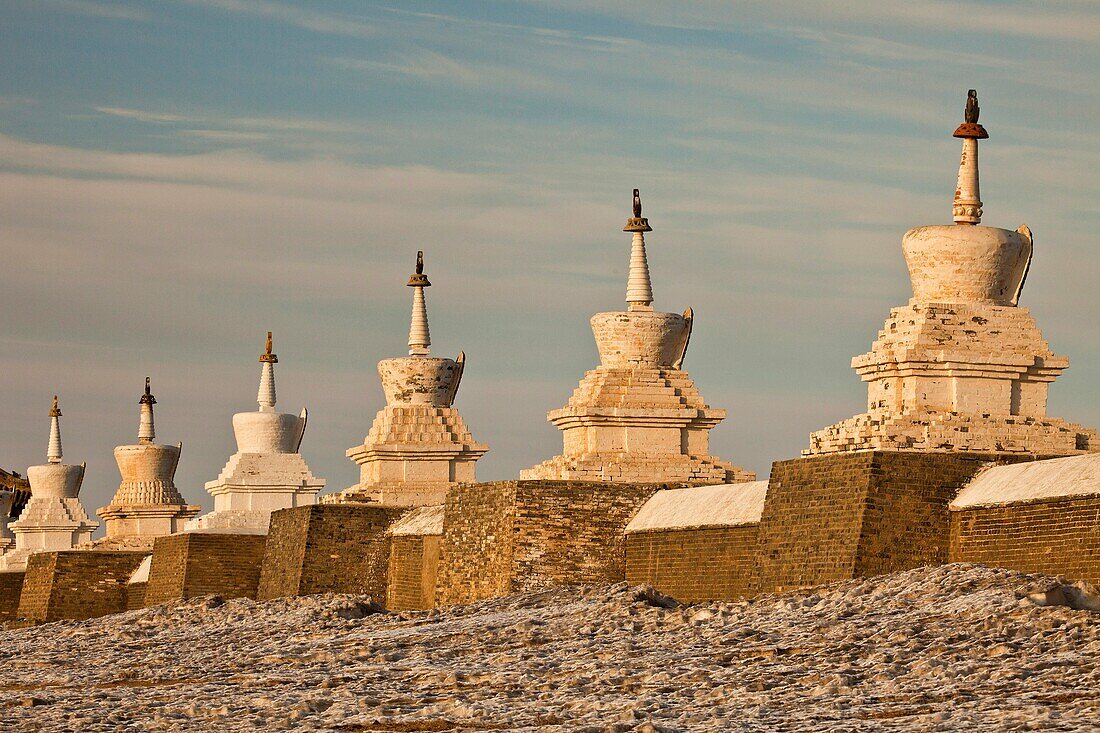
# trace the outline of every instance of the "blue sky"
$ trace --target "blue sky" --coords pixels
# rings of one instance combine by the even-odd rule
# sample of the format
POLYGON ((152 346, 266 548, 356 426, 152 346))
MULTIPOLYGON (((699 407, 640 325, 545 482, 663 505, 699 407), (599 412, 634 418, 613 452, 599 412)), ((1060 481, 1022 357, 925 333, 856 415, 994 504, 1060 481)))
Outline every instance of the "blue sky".
POLYGON ((21 471, 45 457, 49 398, 61 393, 66 459, 89 464, 83 497, 90 509, 104 504, 118 484, 111 448, 136 437, 138 396, 149 373, 158 399, 158 439, 185 443, 177 484, 189 500, 210 505, 203 489, 233 452, 230 415, 253 408, 263 333, 275 330, 280 408, 312 412, 302 452, 333 490, 354 483, 356 470, 343 451, 362 440, 383 400, 374 363, 405 351, 410 295, 404 284, 418 248, 426 251, 434 353, 469 357, 458 405, 476 437, 492 447, 478 468, 481 479, 505 478, 560 451, 559 434, 545 420, 597 360, 587 318, 622 306, 630 238, 620 231, 636 186, 655 230, 648 240, 657 308, 696 311, 696 327, 685 365, 709 403, 730 413, 712 437, 713 453, 766 475, 770 461, 797 456, 811 431, 861 411, 866 395, 848 360, 867 349, 889 311, 910 297, 899 238, 911 226, 948 222, 959 146, 949 135, 960 120, 966 88, 977 87, 990 140, 981 148, 985 224, 1013 229, 1025 221, 1037 235, 1036 260, 1023 295, 1056 353, 1070 355, 1071 367, 1051 389, 1050 415, 1100 425, 1100 321, 1096 318, 1099 134, 1100 8, 1089 2, 795 2, 296 3, 255 0, 137 3, 84 0, 9 0, 0 7, 0 250, 5 277, 0 349, 0 466, 21 471))

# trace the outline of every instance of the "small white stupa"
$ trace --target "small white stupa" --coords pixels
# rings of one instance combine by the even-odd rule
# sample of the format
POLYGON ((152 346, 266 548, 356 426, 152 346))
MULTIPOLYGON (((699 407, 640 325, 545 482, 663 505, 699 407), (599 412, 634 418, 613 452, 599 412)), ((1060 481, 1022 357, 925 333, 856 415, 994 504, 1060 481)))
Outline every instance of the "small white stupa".
POLYGON ((901 243, 914 294, 907 305, 893 309, 870 352, 852 359, 852 366, 868 387, 868 411, 812 434, 806 455, 865 450, 963 451, 999 454, 1027 454, 1050 457, 1100 450, 1100 439, 1096 431, 1046 415, 1049 386, 1068 365, 1068 358, 1052 353, 1028 310, 1018 304, 1032 261, 1034 238, 1026 224, 1013 231, 980 225, 983 213, 979 190, 978 141, 989 136, 980 123, 976 92, 970 89, 963 122, 953 134, 962 140, 962 152, 953 206, 954 224, 916 227, 905 234, 901 243))
POLYGON ((77 497, 84 477, 86 464, 70 465, 61 463, 63 455, 59 419, 62 415, 55 395, 50 413, 51 429, 46 464, 28 467, 27 473, 31 490, 31 497, 17 521, 8 525, 15 538, 15 547, 0 557, 0 571, 25 571, 28 557, 35 552, 70 549, 89 540, 98 524, 90 519, 77 497))
POLYGON ((258 358, 262 365, 258 398, 259 411, 234 414, 232 421, 237 447, 217 479, 206 484, 206 491, 214 497, 215 511, 188 522, 185 529, 189 531, 224 531, 245 534, 265 534, 268 530, 271 513, 276 510, 313 504, 325 481, 314 477, 299 451, 307 423, 307 412, 304 407, 298 415, 277 413, 274 367, 278 360, 272 349, 272 333, 268 332, 265 353, 258 358))
POLYGON ((200 510, 200 506, 186 504, 173 482, 182 448, 182 442, 174 446, 154 444, 155 430, 153 406, 157 401, 151 392, 150 381, 147 376, 144 393, 139 400, 140 413, 137 445, 118 445, 113 451, 122 479, 119 488, 109 504, 97 510, 97 515, 105 522, 107 543, 126 543, 126 547, 144 544, 151 550, 153 538, 181 531, 186 521, 194 517, 200 510))
POLYGON ((464 369, 464 352, 455 360, 430 356, 430 339, 424 290, 431 285, 423 271, 423 252, 418 252, 416 268, 407 285, 413 289, 413 303, 408 343, 409 356, 380 360, 378 369, 387 403, 378 413, 364 443, 348 450, 346 455, 360 465, 360 482, 341 493, 324 498, 325 503, 352 502, 378 503, 389 506, 410 506, 443 503, 448 487, 458 483, 475 481, 476 461, 488 451, 488 446, 476 442, 453 404, 464 369))
POLYGON ((727 416, 725 410, 709 407, 682 366, 691 333, 693 313, 690 308, 682 314, 655 311, 644 237, 652 228, 642 215, 639 190, 633 190, 633 216, 628 219, 624 231, 633 234, 626 297, 629 310, 595 314, 590 321, 600 355, 600 365, 587 373, 565 407, 548 413, 548 418, 563 434, 564 453, 519 473, 521 479, 545 479, 623 482, 682 482, 719 484, 752 481, 756 475, 709 455, 709 431, 727 416))

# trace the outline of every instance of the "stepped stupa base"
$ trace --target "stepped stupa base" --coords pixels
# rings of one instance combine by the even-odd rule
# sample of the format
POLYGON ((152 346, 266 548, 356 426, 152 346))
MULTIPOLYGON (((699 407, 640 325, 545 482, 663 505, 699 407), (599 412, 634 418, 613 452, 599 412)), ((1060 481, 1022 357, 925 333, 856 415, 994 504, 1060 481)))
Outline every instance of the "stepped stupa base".
POLYGON ((520 480, 557 480, 626 483, 683 483, 722 484, 748 482, 756 480, 756 474, 715 458, 685 455, 649 454, 627 453, 595 453, 578 456, 557 456, 533 467, 520 471, 520 480))
POLYGON ((871 450, 902 450, 985 453, 1010 455, 1031 454, 1048 457, 1074 455, 1089 452, 1100 452, 1100 435, 1097 431, 1056 418, 984 415, 927 412, 906 415, 886 416, 864 413, 811 434, 810 448, 802 452, 804 456, 871 450))
POLYGON ((108 538, 144 537, 149 538, 149 547, 154 536, 174 534, 182 530, 186 523, 197 515, 201 510, 200 505, 172 504, 150 504, 148 505, 111 505, 97 509, 97 515, 104 521, 108 538))

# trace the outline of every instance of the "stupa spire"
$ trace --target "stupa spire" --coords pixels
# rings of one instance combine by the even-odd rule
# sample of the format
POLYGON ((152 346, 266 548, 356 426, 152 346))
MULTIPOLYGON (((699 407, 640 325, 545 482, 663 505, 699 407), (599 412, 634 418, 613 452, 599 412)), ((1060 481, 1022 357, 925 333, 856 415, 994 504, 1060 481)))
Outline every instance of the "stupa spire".
POLYGON ((147 376, 145 380, 145 391, 139 400, 140 408, 140 415, 138 436, 139 444, 152 444, 155 439, 155 432, 153 406, 156 402, 155 398, 151 393, 150 378, 147 376))
POLYGON ((652 231, 647 219, 641 216, 641 202, 639 189, 633 189, 633 216, 629 218, 623 230, 633 234, 626 297, 629 311, 651 311, 653 298, 652 288, 645 247, 644 232, 652 231))
POLYGON ((432 285, 424 273, 423 251, 418 251, 415 272, 410 276, 407 286, 414 288, 410 328, 408 341, 409 355, 426 356, 430 353, 430 334, 428 324, 424 288, 432 285))
POLYGON ((978 122, 980 111, 977 100, 976 90, 971 89, 968 93, 963 122, 952 135, 957 138, 962 138, 963 143, 953 209, 953 219, 956 224, 975 225, 980 224, 983 211, 979 187, 978 139, 988 139, 988 133, 978 122))
POLYGON ((63 456, 59 419, 62 415, 59 407, 58 396, 55 394, 49 415, 51 419, 51 429, 47 455, 48 463, 60 463, 63 456))
POLYGON ((272 352, 273 346, 272 331, 267 332, 266 349, 265 353, 260 355, 259 360, 262 364, 262 370, 257 399, 260 412, 273 412, 276 404, 276 392, 273 365, 279 362, 277 356, 272 352))

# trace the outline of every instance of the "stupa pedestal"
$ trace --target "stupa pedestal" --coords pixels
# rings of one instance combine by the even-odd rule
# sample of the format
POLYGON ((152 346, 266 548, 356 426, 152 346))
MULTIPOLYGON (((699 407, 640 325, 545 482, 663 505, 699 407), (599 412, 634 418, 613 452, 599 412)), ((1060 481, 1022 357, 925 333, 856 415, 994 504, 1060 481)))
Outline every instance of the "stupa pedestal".
POLYGON ((548 419, 563 432, 564 453, 519 473, 522 480, 577 480, 581 481, 729 483, 755 480, 755 474, 709 455, 709 431, 727 416, 725 411, 707 405, 682 367, 694 317, 690 308, 683 315, 652 310, 652 294, 643 233, 652 229, 641 215, 640 199, 635 189, 634 215, 623 229, 633 235, 627 295, 628 311, 597 313, 590 321, 600 354, 601 365, 587 373, 565 407, 548 413, 548 419))
POLYGON ((276 361, 269 332, 266 353, 260 357, 262 368, 258 397, 259 411, 234 414, 232 423, 238 451, 230 458, 217 479, 206 484, 206 490, 214 499, 214 511, 186 523, 185 530, 190 531, 219 531, 246 534, 266 534, 272 511, 312 504, 325 482, 313 475, 299 452, 307 421, 307 412, 304 408, 299 415, 275 413, 276 396, 273 366, 276 361))
POLYGON ((154 537, 181 532, 185 523, 199 513, 201 507, 185 503, 174 483, 174 477, 183 445, 156 445, 153 406, 156 402, 147 379, 145 393, 139 401, 141 411, 137 444, 115 447, 114 454, 122 479, 118 490, 109 504, 97 510, 97 515, 105 522, 107 538, 96 543, 97 549, 104 549, 106 545, 151 550, 154 537))
POLYGON ((364 502, 393 506, 416 506, 443 503, 449 488, 459 483, 475 482, 476 461, 488 451, 488 446, 476 442, 459 413, 453 406, 465 364, 465 355, 461 352, 457 360, 430 356, 430 342, 424 291, 431 284, 423 272, 423 255, 420 251, 415 272, 407 284, 415 289, 409 339, 409 356, 381 360, 377 368, 388 404, 377 414, 364 443, 348 450, 345 454, 360 466, 360 482, 342 492, 323 498, 324 503, 364 502))
POLYGON ((88 541, 98 524, 90 519, 78 498, 85 471, 85 465, 69 465, 60 463, 63 456, 59 420, 61 413, 55 396, 51 412, 51 432, 46 464, 29 467, 27 473, 31 489, 31 497, 18 520, 7 525, 14 536, 14 547, 0 557, 0 572, 25 571, 29 555, 42 551, 67 550, 88 541))
POLYGON ((851 365, 868 385, 868 411, 812 434, 806 455, 866 450, 964 451, 997 454, 1067 455, 1100 449, 1100 439, 1094 430, 1046 416, 1048 386, 1068 365, 1068 358, 1052 353, 1028 310, 1017 305, 1032 259, 1033 235, 1025 224, 1015 231, 981 226, 982 206, 979 193, 977 146, 988 135, 978 121, 977 99, 972 90, 965 123, 954 134, 964 140, 954 207, 955 225, 917 227, 906 233, 902 245, 914 293, 908 305, 894 309, 870 352, 854 358, 851 365))

